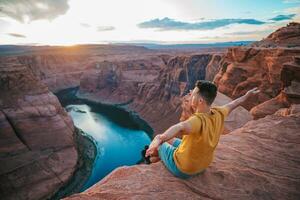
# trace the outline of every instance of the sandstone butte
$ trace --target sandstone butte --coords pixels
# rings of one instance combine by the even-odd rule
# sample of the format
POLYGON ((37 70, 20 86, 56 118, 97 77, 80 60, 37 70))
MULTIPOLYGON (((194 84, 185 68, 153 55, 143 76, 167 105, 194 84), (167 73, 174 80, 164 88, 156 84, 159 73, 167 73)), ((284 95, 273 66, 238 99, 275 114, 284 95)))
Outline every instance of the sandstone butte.
POLYGON ((215 80, 220 92, 215 104, 223 104, 244 94, 249 89, 257 85, 262 91, 258 98, 249 100, 244 106, 237 109, 226 121, 226 127, 230 133, 222 136, 212 164, 203 174, 187 180, 181 180, 174 177, 167 171, 161 162, 149 165, 139 165, 117 168, 105 178, 86 191, 67 197, 71 199, 300 199, 300 127, 299 88, 300 24, 291 23, 276 31, 265 39, 250 46, 229 48, 226 52, 202 53, 155 52, 139 47, 121 47, 116 49, 103 47, 103 56, 99 56, 99 51, 86 53, 78 52, 74 55, 66 54, 62 51, 40 54, 4 57, 0 58, 1 101, 0 106, 1 115, 0 122, 0 161, 5 164, 0 166, 0 194, 2 199, 43 199, 51 197, 61 187, 66 184, 76 169, 76 162, 78 155, 74 141, 74 125, 52 92, 75 86, 79 86, 78 97, 110 103, 119 103, 130 102, 129 107, 145 119, 153 128, 155 134, 160 133, 178 120, 181 112, 180 103, 180 96, 192 88, 197 79, 215 80))

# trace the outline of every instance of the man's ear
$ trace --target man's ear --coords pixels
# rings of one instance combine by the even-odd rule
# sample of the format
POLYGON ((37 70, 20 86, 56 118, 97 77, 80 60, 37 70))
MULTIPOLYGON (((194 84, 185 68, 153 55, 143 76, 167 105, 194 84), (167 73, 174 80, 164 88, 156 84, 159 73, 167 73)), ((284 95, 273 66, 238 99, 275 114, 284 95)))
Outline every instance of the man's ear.
POLYGON ((198 102, 201 104, 204 104, 205 103, 205 99, 204 101, 203 97, 199 96, 198 98, 198 102))

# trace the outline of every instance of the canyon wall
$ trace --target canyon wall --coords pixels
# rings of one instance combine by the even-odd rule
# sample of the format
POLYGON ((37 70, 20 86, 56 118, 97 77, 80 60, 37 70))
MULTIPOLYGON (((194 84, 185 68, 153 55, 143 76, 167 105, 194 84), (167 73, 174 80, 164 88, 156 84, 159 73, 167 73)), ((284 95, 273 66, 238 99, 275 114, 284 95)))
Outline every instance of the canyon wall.
POLYGON ((48 89, 46 85, 41 82, 28 67, 22 64, 14 57, 0 57, 0 64, 0 163, 0 193, 1 199, 45 199, 50 197, 71 178, 76 167, 78 155, 74 141, 74 128, 72 120, 61 106, 56 97, 48 89))
POLYGON ((256 106, 252 108, 250 112, 254 118, 261 118, 274 113, 281 108, 285 108, 290 106, 293 104, 300 104, 300 57, 294 57, 294 61, 283 64, 283 66, 281 72, 281 90, 279 94, 275 97, 256 106))
POLYGON ((80 82, 80 78, 84 70, 87 60, 87 56, 81 55, 51 55, 45 54, 47 55, 33 55, 21 56, 17 57, 19 62, 24 65, 28 67, 34 74, 37 77, 44 83, 48 86, 49 90, 53 92, 56 92, 60 90, 78 86, 80 82))
POLYGON ((223 55, 219 53, 201 54, 196 54, 192 52, 176 52, 169 51, 163 52, 148 50, 142 47, 116 46, 106 46, 100 47, 92 45, 90 48, 84 46, 82 50, 71 49, 67 52, 60 49, 46 50, 30 55, 16 56, 16 62, 29 68, 32 72, 42 83, 46 84, 51 92, 56 92, 60 90, 72 87, 79 87, 78 97, 100 102, 112 104, 129 103, 128 108, 135 111, 151 125, 156 133, 162 132, 172 124, 178 121, 181 111, 181 106, 180 97, 194 86, 196 80, 201 79, 213 80, 213 78, 220 68, 219 63, 223 55))
POLYGON ((255 42, 250 45, 251 47, 270 48, 299 48, 300 46, 300 39, 299 41, 300 33, 300 27, 299 23, 295 22, 291 22, 284 27, 282 27, 275 31, 265 38, 259 41, 255 42))
POLYGON ((261 91, 261 92, 256 99, 249 99, 243 106, 250 110, 253 107, 278 95, 281 90, 281 72, 284 64, 292 61, 295 56, 300 55, 300 49, 293 49, 275 48, 271 49, 261 48, 239 47, 230 48, 222 60, 220 65, 220 70, 214 79, 219 89, 219 91, 234 99, 246 93, 250 89, 257 86, 261 91))
POLYGON ((122 61, 120 60, 137 59, 141 57, 148 57, 159 53, 142 47, 125 45, 77 45, 79 46, 67 47, 32 47, 31 51, 22 55, 14 56, 17 57, 17 62, 27 66, 34 74, 38 78, 47 85, 50 91, 55 92, 72 87, 79 86, 81 77, 84 71, 88 70, 88 67, 98 62, 102 62, 114 60, 122 61))
POLYGON ((245 94, 246 91, 254 87, 258 87, 261 91, 258 97, 253 98, 245 102, 243 106, 249 110, 255 106, 276 97, 280 93, 283 88, 281 77, 284 76, 285 64, 294 61, 295 57, 300 55, 299 41, 300 35, 300 23, 291 23, 284 27, 279 29, 263 40, 252 44, 252 47, 239 47, 229 48, 227 52, 223 57, 220 63, 220 69, 214 79, 214 81, 218 86, 219 91, 234 99, 245 94), (266 41, 273 44, 271 46, 265 45, 266 41), (293 42, 296 46, 290 46, 293 42))
MULTIPOLYGON (((89 65, 86 69, 81 78, 80 84, 79 97, 101 102, 117 104, 129 102, 128 108, 135 111, 151 125, 154 130, 154 134, 162 133, 171 125, 179 121, 181 110, 181 97, 194 87, 196 80, 202 80, 206 79, 211 80, 218 71, 221 58, 219 54, 198 54, 194 55, 186 55, 176 56, 160 55, 141 60, 133 60, 114 62, 110 61, 96 62, 89 65)), ((244 118, 241 117, 243 124, 252 118, 242 109, 238 111, 244 113, 244 118)), ((232 131, 232 125, 228 128, 232 131)), ((220 101, 219 105, 225 103, 220 101)), ((234 111, 233 116, 237 116, 234 111)))

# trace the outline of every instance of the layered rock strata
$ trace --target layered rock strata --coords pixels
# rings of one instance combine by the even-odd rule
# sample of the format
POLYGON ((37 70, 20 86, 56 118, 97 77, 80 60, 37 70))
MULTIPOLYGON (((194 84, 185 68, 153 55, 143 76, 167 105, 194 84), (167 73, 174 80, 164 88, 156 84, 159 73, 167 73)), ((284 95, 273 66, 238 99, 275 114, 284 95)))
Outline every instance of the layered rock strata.
MULTIPOLYGON (((279 95, 284 86, 282 86, 282 76, 287 81, 290 79, 296 79, 297 77, 291 74, 291 71, 295 72, 298 71, 296 66, 289 66, 285 63, 293 62, 294 58, 300 56, 300 47, 296 45, 290 48, 289 44, 300 44, 300 23, 291 23, 285 27, 279 29, 260 42, 255 43, 249 47, 239 47, 229 48, 227 52, 220 62, 220 69, 214 79, 215 83, 219 86, 219 91, 234 99, 244 94, 248 90, 254 87, 258 87, 261 91, 258 97, 253 98, 244 103, 244 107, 249 110, 255 106, 271 99, 279 95), (267 41, 273 44, 271 47, 267 48, 263 45, 267 41)), ((293 88, 297 87, 293 81, 293 88)))
POLYGON ((50 197, 62 186, 69 180, 75 170, 78 157, 74 140, 74 127, 71 119, 64 110, 55 96, 48 90, 47 86, 38 80, 29 68, 19 63, 14 57, 0 58, 0 146, 0 193, 1 199, 45 199, 50 197))
POLYGON ((129 108, 135 111, 149 123, 154 129, 155 134, 160 133, 173 124, 179 121, 181 110, 181 97, 194 87, 196 80, 204 80, 208 74, 208 79, 212 79, 218 68, 217 64, 221 59, 220 55, 204 54, 199 55, 190 55, 169 57, 167 56, 157 56, 147 60, 133 60, 126 62, 100 62, 92 64, 84 74, 81 79, 80 86, 79 97, 103 102, 114 103, 123 103, 127 102, 129 108))
POLYGON ((281 71, 281 92, 275 97, 254 107, 251 109, 251 113, 254 117, 255 118, 259 118, 264 117, 267 115, 275 113, 275 112, 281 108, 289 107, 290 105, 295 104, 300 104, 300 57, 294 57, 294 61, 293 62, 285 63, 281 71))

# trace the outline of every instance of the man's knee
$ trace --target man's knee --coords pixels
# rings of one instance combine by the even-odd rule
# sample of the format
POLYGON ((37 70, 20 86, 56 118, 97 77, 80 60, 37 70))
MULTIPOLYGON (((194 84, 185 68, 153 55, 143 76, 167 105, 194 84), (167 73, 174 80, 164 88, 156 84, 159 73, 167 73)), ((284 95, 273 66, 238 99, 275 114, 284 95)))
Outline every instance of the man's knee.
POLYGON ((176 147, 178 147, 181 143, 181 139, 177 138, 174 138, 173 146, 176 147))

